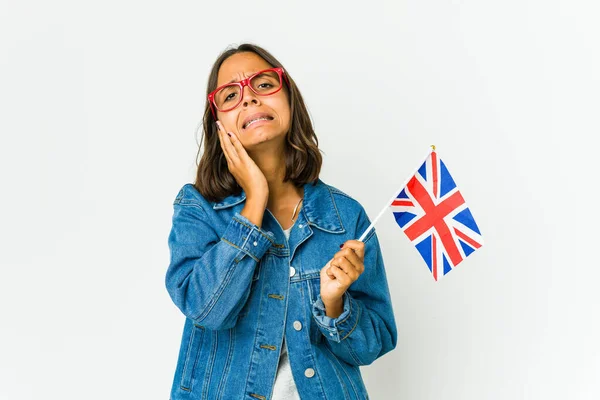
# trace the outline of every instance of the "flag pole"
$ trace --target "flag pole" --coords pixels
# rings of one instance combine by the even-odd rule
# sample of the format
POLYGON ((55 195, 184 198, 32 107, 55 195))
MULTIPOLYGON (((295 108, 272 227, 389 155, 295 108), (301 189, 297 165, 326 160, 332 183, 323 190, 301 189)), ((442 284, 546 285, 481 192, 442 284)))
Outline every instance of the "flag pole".
MULTIPOLYGON (((400 192, 408 183, 417 172, 420 167, 421 167, 422 163, 420 163, 414 171, 406 180, 399 189, 395 191, 392 197, 388 201, 382 209, 377 216, 371 223, 369 226, 360 237, 357 241, 363 241, 369 232, 384 213, 400 192)), ((429 150, 427 154, 424 158, 424 162, 430 156, 431 152, 435 151, 435 145, 431 145, 431 150, 429 150)))

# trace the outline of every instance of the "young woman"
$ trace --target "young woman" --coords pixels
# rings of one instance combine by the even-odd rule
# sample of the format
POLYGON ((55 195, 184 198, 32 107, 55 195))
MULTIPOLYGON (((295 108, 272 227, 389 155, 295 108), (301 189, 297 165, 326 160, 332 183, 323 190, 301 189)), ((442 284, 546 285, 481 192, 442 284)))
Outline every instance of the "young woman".
POLYGON ((198 166, 196 182, 184 184, 175 199, 171 231, 168 238, 170 260, 165 282, 170 298, 186 317, 170 399, 311 399, 369 399, 359 367, 368 364, 395 348, 397 339, 395 319, 378 238, 373 228, 361 243, 357 240, 371 223, 359 201, 319 179, 322 160, 316 136, 300 92, 289 73, 269 52, 255 45, 244 44, 223 52, 214 63, 208 82, 208 97, 203 120, 205 148, 198 166))

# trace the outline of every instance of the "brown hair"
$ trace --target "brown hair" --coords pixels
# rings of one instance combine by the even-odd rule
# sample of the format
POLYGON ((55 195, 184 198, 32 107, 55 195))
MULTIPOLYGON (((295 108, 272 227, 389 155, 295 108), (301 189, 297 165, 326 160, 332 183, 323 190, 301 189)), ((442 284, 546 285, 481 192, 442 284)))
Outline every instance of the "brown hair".
MULTIPOLYGON (((285 158, 286 172, 283 182, 292 181, 296 187, 300 187, 306 183, 317 183, 322 163, 322 158, 315 133, 306 107, 300 92, 294 81, 285 68, 287 79, 288 98, 290 103, 291 119, 290 128, 286 135, 285 158)), ((242 189, 228 169, 227 162, 220 144, 217 131, 216 122, 211 111, 210 104, 207 99, 203 119, 203 133, 197 155, 201 154, 202 143, 206 140, 204 152, 198 164, 195 188, 208 200, 217 202, 232 194, 239 195, 242 189)), ((207 95, 216 88, 219 68, 227 58, 237 53, 246 52, 253 52, 262 58, 273 67, 284 67, 281 63, 266 50, 254 44, 245 43, 236 47, 227 49, 219 56, 213 65, 208 79, 207 90, 207 95)))

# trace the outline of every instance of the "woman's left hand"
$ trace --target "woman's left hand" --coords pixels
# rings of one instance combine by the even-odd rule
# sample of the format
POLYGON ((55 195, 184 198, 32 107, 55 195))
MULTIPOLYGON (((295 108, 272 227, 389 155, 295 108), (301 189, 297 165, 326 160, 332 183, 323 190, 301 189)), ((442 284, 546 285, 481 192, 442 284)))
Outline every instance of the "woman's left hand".
POLYGON ((332 304, 340 301, 344 293, 347 289, 364 271, 364 242, 356 240, 348 240, 343 244, 343 248, 335 254, 333 258, 320 270, 320 291, 322 302, 332 304))

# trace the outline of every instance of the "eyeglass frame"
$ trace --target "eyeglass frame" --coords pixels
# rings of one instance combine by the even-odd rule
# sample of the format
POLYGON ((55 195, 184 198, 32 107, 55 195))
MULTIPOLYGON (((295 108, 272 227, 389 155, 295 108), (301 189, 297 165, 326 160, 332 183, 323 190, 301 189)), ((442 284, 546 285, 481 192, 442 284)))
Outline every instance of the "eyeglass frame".
POLYGON ((218 87, 210 93, 208 94, 208 98, 212 113, 215 120, 217 119, 215 111, 228 112, 238 107, 242 102, 244 95, 244 87, 248 86, 252 92, 259 96, 269 96, 278 93, 283 87, 283 81, 285 80, 289 87, 289 81, 284 69, 281 67, 274 67, 259 71, 244 79, 237 82, 226 83, 218 87), (258 75, 270 71, 274 71, 278 73, 279 79, 282 84, 279 89, 269 94, 265 95, 257 93, 249 82, 253 78, 258 75), (226 86, 238 86, 240 89, 240 100, 231 108, 224 110, 219 110, 214 99, 216 93, 226 86))

